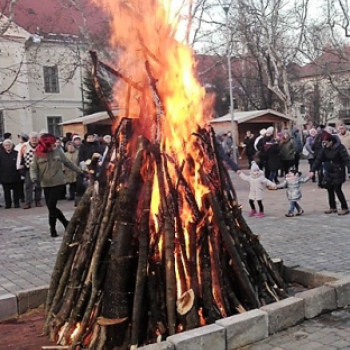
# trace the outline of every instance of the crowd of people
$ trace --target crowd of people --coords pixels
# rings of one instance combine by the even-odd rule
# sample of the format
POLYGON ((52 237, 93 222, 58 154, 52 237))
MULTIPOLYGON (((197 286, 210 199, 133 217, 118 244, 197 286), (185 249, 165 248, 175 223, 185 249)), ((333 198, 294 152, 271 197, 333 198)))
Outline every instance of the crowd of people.
POLYGON ((100 137, 92 133, 85 134, 84 138, 76 134, 68 133, 62 138, 50 134, 43 130, 39 133, 33 132, 27 135, 23 133, 18 135, 18 142, 14 141, 11 133, 5 133, 4 140, 0 146, 0 183, 3 189, 5 205, 5 209, 20 208, 23 202, 22 208, 28 210, 35 206, 42 207, 42 194, 44 194, 45 201, 49 214, 49 222, 51 237, 57 237, 56 222, 58 220, 67 228, 68 221, 57 207, 58 199, 66 199, 75 201, 75 205, 77 205, 87 186, 87 178, 85 162, 92 158, 93 154, 99 154, 99 161, 101 165, 107 157, 111 142, 111 135, 100 137))
MULTIPOLYGON (((346 178, 346 167, 350 171, 350 133, 345 125, 340 125, 337 132, 331 128, 320 125, 316 128, 311 128, 306 136, 295 127, 290 131, 286 129, 276 133, 273 126, 260 130, 257 138, 248 130, 244 140, 244 151, 248 157, 250 171, 249 176, 242 173, 232 159, 234 144, 231 133, 223 134, 217 138, 221 159, 244 180, 249 181, 251 190, 249 194, 250 216, 264 217, 263 196, 264 186, 271 189, 286 188, 290 207, 286 216, 302 215, 304 211, 297 202, 301 197, 300 184, 310 179, 328 192, 329 208, 324 212, 328 214, 337 213, 341 215, 349 214, 349 209, 342 188, 346 178), (310 166, 310 171, 307 177, 302 178, 299 169, 300 157, 306 158, 310 166), (336 195, 342 207, 339 211, 336 206, 336 195), (255 200, 258 206, 258 212, 255 206, 255 200)), ((42 206, 42 193, 49 213, 49 223, 51 236, 56 237, 56 220, 60 221, 65 228, 69 222, 57 207, 58 199, 74 200, 76 206, 87 187, 86 162, 95 154, 100 155, 99 163, 103 164, 109 153, 111 142, 111 136, 107 135, 100 137, 92 133, 85 134, 83 138, 78 134, 67 133, 62 139, 43 131, 39 133, 19 134, 16 143, 10 133, 6 133, 4 141, 0 144, 0 183, 3 189, 5 205, 5 209, 16 207, 26 209, 42 206)))
POLYGON ((350 171, 350 132, 345 125, 340 125, 337 131, 330 127, 320 125, 316 128, 311 128, 306 135, 301 134, 297 127, 293 127, 291 132, 287 130, 275 133, 273 126, 261 130, 257 138, 248 130, 244 142, 244 148, 249 162, 250 172, 250 177, 237 171, 244 180, 250 181, 250 187, 249 202, 251 210, 249 216, 264 217, 262 198, 263 188, 267 186, 271 189, 287 188, 287 197, 290 202, 290 207, 286 215, 288 217, 293 217, 296 210, 296 216, 305 213, 298 203, 301 196, 300 184, 310 179, 314 182, 318 181, 318 186, 327 190, 329 206, 323 213, 327 214, 338 213, 338 215, 349 215, 349 208, 344 194, 342 190, 342 186, 346 179, 346 167, 350 171), (306 177, 302 178, 298 168, 301 156, 308 160, 310 168, 309 173, 306 177), (341 209, 337 210, 336 195, 340 203, 341 209), (259 212, 256 212, 254 201, 258 202, 259 212), (286 177, 280 184, 279 177, 286 177))

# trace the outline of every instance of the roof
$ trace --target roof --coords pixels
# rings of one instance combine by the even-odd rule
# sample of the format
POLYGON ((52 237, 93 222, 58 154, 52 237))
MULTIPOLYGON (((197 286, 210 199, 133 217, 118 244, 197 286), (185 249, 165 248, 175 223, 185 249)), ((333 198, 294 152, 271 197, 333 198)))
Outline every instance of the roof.
POLYGON ((101 6, 95 6, 91 0, 78 0, 74 1, 68 0, 18 0, 15 2, 7 0, 0 0, 1 13, 8 17, 12 15, 13 22, 27 31, 31 34, 38 34, 44 36, 51 34, 60 34, 73 35, 81 37, 86 37, 86 33, 92 34, 105 32, 109 22, 108 13, 103 10, 101 6))
POLYGON ((293 70, 296 78, 304 78, 318 76, 325 76, 323 75, 338 73, 350 70, 350 62, 349 58, 350 50, 350 46, 345 46, 340 48, 323 48, 322 54, 315 59, 311 62, 303 66, 294 65, 293 70))
MULTIPOLYGON (((106 111, 101 111, 103 112, 98 112, 93 114, 81 117, 76 118, 62 122, 61 125, 77 124, 81 123, 84 125, 105 121, 106 122, 102 124, 112 124, 112 123, 108 114, 106 111)), ((116 111, 113 112, 117 115, 116 111)))
MULTIPOLYGON (((240 112, 234 112, 234 120, 239 124, 246 122, 250 120, 267 114, 271 114, 288 120, 294 120, 294 118, 289 117, 281 113, 271 109, 267 109, 263 110, 248 111, 240 112)), ((230 113, 226 115, 218 118, 212 119, 210 122, 211 124, 227 122, 231 122, 231 113, 230 113)))

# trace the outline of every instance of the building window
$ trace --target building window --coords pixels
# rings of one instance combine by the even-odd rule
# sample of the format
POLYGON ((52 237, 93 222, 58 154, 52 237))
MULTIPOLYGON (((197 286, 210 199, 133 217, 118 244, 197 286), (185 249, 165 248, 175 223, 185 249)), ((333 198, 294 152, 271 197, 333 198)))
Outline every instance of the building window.
POLYGON ((47 122, 48 132, 56 136, 62 136, 62 125, 60 125, 62 122, 62 117, 58 116, 48 116, 47 118, 47 122))
POLYGON ((45 66, 44 69, 44 84, 45 92, 48 93, 59 93, 59 87, 58 70, 56 65, 54 66, 45 66))
POLYGON ((5 131, 4 118, 3 111, 0 110, 0 139, 3 140, 4 135, 5 131))

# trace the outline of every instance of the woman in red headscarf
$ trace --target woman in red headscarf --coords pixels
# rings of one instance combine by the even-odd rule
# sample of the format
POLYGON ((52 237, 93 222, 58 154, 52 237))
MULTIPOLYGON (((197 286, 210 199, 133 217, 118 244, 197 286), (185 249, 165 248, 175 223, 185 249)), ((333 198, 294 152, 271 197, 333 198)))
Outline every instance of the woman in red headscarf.
POLYGON ((313 177, 316 170, 323 164, 323 187, 327 189, 329 202, 329 209, 323 213, 328 214, 337 213, 335 198, 336 193, 341 205, 341 210, 338 211, 338 215, 345 215, 349 214, 349 208, 342 189, 342 185, 346 179, 345 166, 350 172, 350 157, 345 147, 340 142, 338 138, 325 131, 322 137, 322 148, 317 155, 310 172, 309 177, 313 177))
POLYGON ((45 202, 49 212, 49 221, 51 236, 57 238, 56 225, 57 218, 62 224, 66 228, 69 222, 65 217, 61 210, 57 208, 57 203, 62 193, 62 189, 65 184, 65 178, 63 170, 63 165, 78 173, 82 173, 82 170, 70 161, 64 154, 64 153, 56 148, 56 136, 49 134, 43 134, 40 137, 37 145, 32 163, 30 167, 30 175, 31 179, 36 185, 44 189, 45 202))

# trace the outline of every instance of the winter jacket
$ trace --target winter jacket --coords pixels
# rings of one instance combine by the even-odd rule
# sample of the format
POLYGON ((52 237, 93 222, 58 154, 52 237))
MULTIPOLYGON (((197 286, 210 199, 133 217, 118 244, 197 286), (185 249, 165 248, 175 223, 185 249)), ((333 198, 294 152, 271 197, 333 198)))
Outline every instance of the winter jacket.
MULTIPOLYGON (((77 173, 68 167, 66 165, 64 168, 65 181, 69 184, 73 183, 77 181, 77 173)), ((78 152, 76 151, 74 152, 66 152, 65 155, 73 164, 78 165, 78 152)))
POLYGON ((313 147, 312 148, 315 139, 316 138, 310 135, 307 138, 305 143, 305 147, 309 153, 309 154, 306 158, 309 160, 311 160, 315 158, 313 147))
POLYGON ((249 200, 263 200, 263 196, 264 188, 268 186, 271 187, 275 187, 276 185, 272 182, 264 177, 264 174, 261 170, 258 175, 255 175, 255 172, 251 172, 249 176, 241 172, 239 175, 240 176, 242 180, 247 181, 249 182, 250 188, 249 196, 249 200))
POLYGON ((17 169, 16 164, 17 160, 18 152, 13 149, 9 152, 9 153, 4 150, 1 150, 0 155, 0 183, 3 184, 13 183, 20 182, 20 175, 17 169))
POLYGON ((341 184, 346 181, 345 166, 350 170, 350 157, 343 144, 342 144, 334 139, 335 143, 329 148, 325 147, 321 149, 316 158, 313 164, 311 171, 314 172, 320 167, 321 163, 323 163, 324 175, 323 181, 327 184, 333 185, 334 184, 341 184))
POLYGON ((294 127, 293 128, 293 137, 294 143, 295 153, 301 153, 303 148, 303 142, 302 137, 298 129, 294 127))
POLYGON ((257 151, 258 149, 258 156, 261 162, 266 162, 267 160, 267 154, 265 150, 266 138, 264 135, 258 142, 256 145, 257 151))
POLYGON ((63 170, 63 165, 78 173, 82 173, 82 170, 68 159, 62 151, 56 149, 50 152, 43 156, 39 157, 36 155, 34 155, 33 161, 30 167, 30 177, 32 181, 39 181, 42 188, 59 186, 65 184, 65 178, 63 170))
POLYGON ((25 143, 24 143, 20 150, 18 154, 17 163, 17 169, 20 169, 23 165, 25 169, 29 169, 30 165, 32 162, 34 155, 34 153, 36 146, 32 146, 32 145, 29 141, 25 143))
POLYGON ((255 141, 254 137, 248 138, 250 137, 246 137, 244 140, 244 144, 246 145, 246 152, 247 156, 253 156, 256 152, 256 150, 254 146, 255 141))
POLYGON ((302 195, 300 187, 301 183, 303 183, 307 182, 310 178, 307 177, 303 178, 297 175, 290 177, 287 175, 284 182, 283 182, 278 185, 277 184, 277 189, 287 188, 286 194, 289 201, 296 201, 301 199, 302 195))
POLYGON ((295 150, 294 143, 292 138, 289 138, 280 142, 280 159, 283 160, 294 160, 295 158, 295 150))
POLYGON ((103 152, 103 147, 99 144, 95 142, 89 143, 91 142, 86 142, 80 146, 79 151, 78 159, 79 163, 84 161, 84 162, 89 159, 91 159, 93 154, 96 153, 102 154, 103 152))
POLYGON ((236 172, 240 169, 239 168, 237 164, 227 155, 224 150, 221 143, 216 138, 216 146, 218 154, 222 161, 226 163, 230 168, 232 170, 236 172))
POLYGON ((279 152, 280 154, 279 144, 276 142, 267 142, 265 145, 265 151, 267 155, 267 163, 269 171, 276 172, 280 169, 281 165, 280 158, 279 152))
POLYGON ((343 136, 340 132, 338 135, 339 138, 341 143, 343 144, 349 154, 350 154, 350 132, 348 131, 347 130, 343 136))

